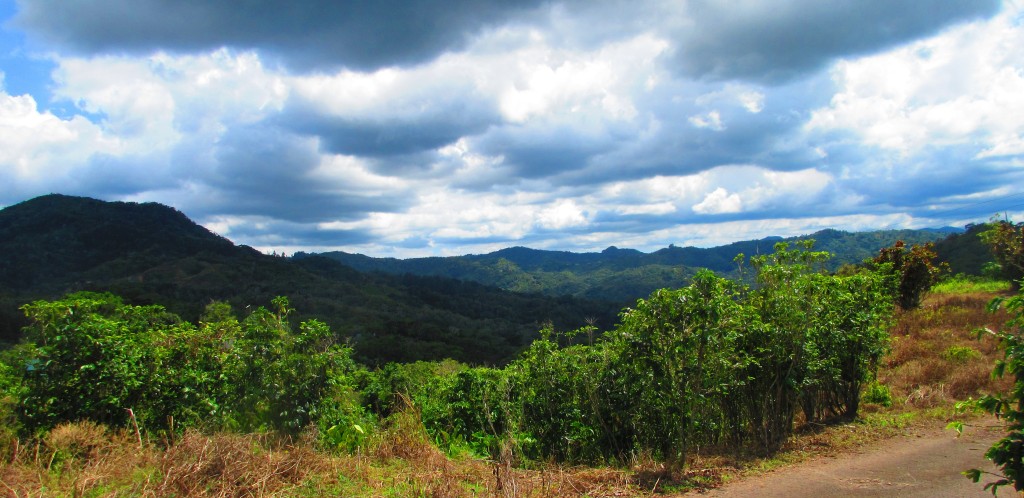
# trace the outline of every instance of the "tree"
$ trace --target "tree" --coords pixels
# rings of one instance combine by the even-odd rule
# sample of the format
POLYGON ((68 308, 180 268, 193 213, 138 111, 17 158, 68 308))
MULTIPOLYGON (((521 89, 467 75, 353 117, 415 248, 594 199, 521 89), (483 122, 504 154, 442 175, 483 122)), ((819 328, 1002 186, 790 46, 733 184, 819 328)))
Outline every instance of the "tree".
POLYGON ((888 274, 893 280, 896 291, 896 302, 902 309, 907 310, 919 307, 924 295, 938 280, 944 269, 944 265, 935 266, 932 262, 937 256, 934 250, 934 244, 914 245, 908 248, 902 240, 896 242, 893 246, 881 249, 879 255, 872 261, 883 274, 888 274))
POLYGON ((685 463, 688 449, 699 434, 700 425, 711 421, 720 389, 730 383, 732 362, 731 349, 742 317, 736 285, 715 275, 709 270, 702 270, 695 276, 690 286, 676 290, 662 289, 655 292, 622 315, 622 323, 614 334, 616 347, 625 350, 616 357, 620 360, 614 367, 633 389, 633 405, 630 410, 642 444, 655 446, 671 462, 681 467, 685 463))
POLYGON ((1024 276, 1024 223, 1014 223, 1008 220, 991 220, 990 229, 978 235, 989 247, 996 262, 999 266, 1002 276, 1010 280, 1014 290, 1020 290, 1021 280, 1024 276))

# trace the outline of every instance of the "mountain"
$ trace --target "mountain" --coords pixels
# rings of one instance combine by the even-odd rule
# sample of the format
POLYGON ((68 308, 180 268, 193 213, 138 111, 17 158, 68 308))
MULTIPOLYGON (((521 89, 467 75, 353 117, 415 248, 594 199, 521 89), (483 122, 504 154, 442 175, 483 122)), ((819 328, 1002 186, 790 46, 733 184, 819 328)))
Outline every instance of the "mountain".
MULTIPOLYGON (((772 253, 776 243, 815 239, 815 249, 828 251, 835 254, 828 267, 833 270, 844 264, 861 262, 876 255, 878 250, 901 240, 911 244, 933 242, 961 230, 953 228, 923 230, 889 230, 854 233, 829 229, 803 236, 787 238, 773 237, 739 242, 712 248, 680 247, 672 246, 649 253, 612 246, 598 253, 575 253, 514 247, 482 255, 417 258, 402 260, 391 258, 374 258, 363 255, 340 252, 329 252, 320 254, 360 271, 399 275, 439 276, 471 281, 515 291, 541 293, 554 296, 571 295, 579 298, 603 300, 627 304, 647 295, 659 288, 684 286, 698 268, 707 268, 720 273, 733 276, 737 268, 734 258, 741 252, 747 256, 772 253)), ((314 255, 297 252, 292 258, 300 260, 314 255)))
POLYGON ((617 319, 617 304, 514 293, 476 283, 440 277, 362 273, 331 259, 316 256, 294 260, 262 254, 247 246, 238 246, 198 225, 173 208, 153 203, 104 202, 92 199, 49 194, 0 210, 0 313, 0 341, 16 341, 24 322, 17 307, 32 300, 57 298, 69 292, 85 290, 114 292, 133 304, 161 304, 186 319, 196 320, 207 303, 216 300, 230 302, 238 313, 267 303, 276 295, 288 295, 299 319, 318 318, 328 323, 337 334, 353 343, 358 357, 368 363, 450 358, 477 364, 506 362, 536 337, 538 331, 548 320, 561 330, 577 328, 595 319, 600 327, 611 327, 617 319))
POLYGON ((989 228, 988 223, 968 224, 964 232, 951 235, 944 239, 936 242, 935 249, 938 256, 937 260, 949 263, 951 274, 982 275, 984 265, 993 261, 993 254, 978 235, 989 228))

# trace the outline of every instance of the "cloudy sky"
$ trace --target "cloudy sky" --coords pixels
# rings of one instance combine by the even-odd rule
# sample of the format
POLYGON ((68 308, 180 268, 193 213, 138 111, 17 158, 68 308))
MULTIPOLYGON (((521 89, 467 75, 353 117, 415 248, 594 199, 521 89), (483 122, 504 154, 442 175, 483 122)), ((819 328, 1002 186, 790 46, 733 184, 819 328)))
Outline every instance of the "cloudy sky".
POLYGON ((976 0, 618 0, 542 1, 450 0, 284 1, 262 0, 0 0, 0 207, 52 192, 111 200, 154 201, 174 206, 205 226, 239 243, 279 252, 338 250, 396 257, 482 253, 513 245, 573 251, 599 250, 611 245, 650 251, 670 244, 706 246, 771 235, 798 235, 829 227, 851 230, 953 226, 987 219, 996 213, 1024 214, 1024 2, 976 0))

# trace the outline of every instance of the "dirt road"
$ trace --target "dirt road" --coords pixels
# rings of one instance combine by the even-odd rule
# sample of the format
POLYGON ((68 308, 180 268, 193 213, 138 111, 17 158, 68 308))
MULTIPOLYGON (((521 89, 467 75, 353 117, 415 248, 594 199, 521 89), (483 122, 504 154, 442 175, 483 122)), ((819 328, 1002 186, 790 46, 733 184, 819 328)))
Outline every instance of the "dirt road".
MULTIPOLYGON (((982 484, 975 484, 959 473, 969 468, 979 468, 990 471, 998 470, 983 456, 988 447, 1001 436, 995 428, 967 427, 960 438, 956 438, 954 432, 937 426, 915 430, 910 434, 830 457, 821 457, 795 465, 777 469, 765 475, 741 479, 701 495, 716 498, 740 497, 974 497, 992 496, 990 492, 984 491, 982 484)), ((1000 489, 999 496, 1017 496, 1011 486, 1000 489)), ((995 425, 995 420, 978 420, 976 424, 990 426, 995 425)), ((982 483, 995 479, 983 477, 982 483)))

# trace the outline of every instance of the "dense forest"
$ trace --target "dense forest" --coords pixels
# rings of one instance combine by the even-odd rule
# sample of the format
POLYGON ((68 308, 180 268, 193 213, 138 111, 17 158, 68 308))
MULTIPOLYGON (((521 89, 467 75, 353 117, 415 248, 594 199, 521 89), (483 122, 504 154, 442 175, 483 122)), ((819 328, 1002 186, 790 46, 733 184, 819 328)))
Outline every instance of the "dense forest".
MULTIPOLYGON (((855 264, 875 256, 879 250, 900 240, 912 245, 938 241, 950 234, 958 234, 958 230, 948 228, 940 230, 887 230, 853 233, 830 229, 799 237, 784 238, 776 237, 734 243, 712 248, 680 247, 672 246, 649 253, 612 247, 598 253, 575 253, 514 247, 482 255, 406 259, 378 258, 335 251, 319 254, 361 271, 400 275, 405 274, 448 277, 476 282, 512 291, 540 293, 552 296, 572 295, 579 298, 606 301, 627 305, 657 289, 684 285, 700 269, 708 269, 730 278, 740 277, 734 258, 739 254, 756 255, 771 254, 778 242, 794 243, 799 240, 812 239, 816 241, 816 249, 830 252, 833 256, 824 266, 833 271, 845 264, 855 264)), ((294 255, 294 259, 302 259, 313 255, 300 252, 294 255)))

